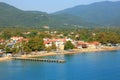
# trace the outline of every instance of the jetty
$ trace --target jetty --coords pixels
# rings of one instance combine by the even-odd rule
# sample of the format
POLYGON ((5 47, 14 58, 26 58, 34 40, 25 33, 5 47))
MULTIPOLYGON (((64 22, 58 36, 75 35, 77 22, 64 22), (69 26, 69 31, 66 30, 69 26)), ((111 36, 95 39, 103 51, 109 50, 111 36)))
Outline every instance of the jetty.
POLYGON ((53 59, 48 59, 36 58, 24 58, 16 57, 11 58, 14 60, 19 60, 30 61, 34 61, 47 62, 52 62, 61 63, 65 63, 66 61, 65 60, 53 59))

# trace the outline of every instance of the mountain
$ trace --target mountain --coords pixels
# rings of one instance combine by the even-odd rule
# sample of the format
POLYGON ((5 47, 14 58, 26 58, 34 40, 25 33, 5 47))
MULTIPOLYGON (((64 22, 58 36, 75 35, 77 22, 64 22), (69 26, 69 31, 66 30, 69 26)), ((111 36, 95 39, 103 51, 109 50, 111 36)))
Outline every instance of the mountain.
MULTIPOLYGON (((14 7, 5 3, 1 3, 0 1, 0 27, 41 27, 46 26, 46 25, 51 27, 52 28, 57 28, 66 27, 65 23, 66 25, 67 23, 67 27, 70 26, 74 26, 72 25, 77 24, 80 22, 76 21, 80 19, 73 17, 75 16, 67 16, 63 15, 57 16, 50 14, 44 13, 46 12, 32 11, 24 11, 14 7)), ((86 25, 87 23, 88 22, 84 22, 83 20, 80 21, 84 23, 80 23, 83 25, 86 25)))
POLYGON ((47 12, 33 11, 27 11, 21 10, 10 5, 5 3, 0 2, 0 27, 36 27, 43 28, 45 26, 49 26, 51 28, 65 28, 70 29, 68 28, 83 27, 88 27, 105 26, 114 26, 119 27, 120 25, 120 1, 114 2, 106 1, 104 2, 99 2, 87 5, 81 5, 71 8, 70 8, 60 11, 50 14, 45 13, 47 12))
POLYGON ((12 6, 5 3, 0 3, 0 26, 3 27, 1 26, 5 27, 4 26, 8 27, 12 26, 13 27, 18 27, 16 26, 20 27, 18 26, 22 27, 20 26, 25 27, 38 27, 46 25, 48 25, 52 19, 50 17, 47 13, 36 11, 24 11, 16 8, 12 6))
POLYGON ((67 15, 61 14, 60 15, 48 14, 44 12, 34 11, 24 11, 16 8, 12 6, 5 3, 0 3, 0 27, 22 27, 20 26, 25 27, 41 27, 46 26, 46 25, 51 27, 52 28, 69 28, 74 27, 72 28, 77 27, 85 27, 89 26, 91 27, 96 26, 95 24, 91 23, 88 22, 84 20, 79 17, 71 15, 67 15))
POLYGON ((96 24, 106 26, 120 26, 120 8, 119 10, 120 6, 120 1, 113 2, 109 1, 105 1, 101 2, 98 2, 87 5, 82 5, 76 6, 72 8, 70 8, 60 11, 53 13, 55 15, 63 15, 63 14, 76 16, 82 19, 83 20, 87 21, 87 22, 96 24))

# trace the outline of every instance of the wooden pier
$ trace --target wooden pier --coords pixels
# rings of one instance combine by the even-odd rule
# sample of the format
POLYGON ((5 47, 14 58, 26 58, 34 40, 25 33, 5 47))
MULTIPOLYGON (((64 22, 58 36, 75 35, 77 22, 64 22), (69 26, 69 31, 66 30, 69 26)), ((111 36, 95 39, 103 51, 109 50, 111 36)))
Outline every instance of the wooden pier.
POLYGON ((35 58, 21 58, 18 57, 14 58, 11 59, 15 60, 19 60, 32 61, 36 61, 47 62, 51 62, 64 63, 65 61, 66 60, 62 60, 52 59, 47 59, 35 58))

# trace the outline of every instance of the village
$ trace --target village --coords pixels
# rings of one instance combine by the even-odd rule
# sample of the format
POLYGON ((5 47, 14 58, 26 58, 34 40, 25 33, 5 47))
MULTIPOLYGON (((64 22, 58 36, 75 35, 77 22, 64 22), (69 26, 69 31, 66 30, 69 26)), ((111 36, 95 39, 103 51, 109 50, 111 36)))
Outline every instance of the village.
POLYGON ((51 30, 47 28, 48 29, 43 30, 29 29, 23 30, 25 29, 16 29, 18 28, 13 29, 13 28, 9 30, 10 29, 5 29, 1 30, 0 35, 0 59, 4 58, 15 57, 26 57, 31 56, 52 55, 56 55, 58 50, 60 52, 62 53, 60 54, 71 54, 87 52, 91 52, 111 50, 116 50, 120 49, 119 39, 116 38, 120 38, 119 37, 112 35, 111 36, 107 35, 109 33, 99 31, 91 30, 91 31, 87 29, 82 29, 76 30, 76 29, 72 31, 70 30, 51 30))
MULTIPOLYGON (((47 38, 43 38, 43 43, 46 49, 47 47, 48 49, 47 51, 47 49, 45 50, 37 51, 37 53, 46 53, 52 51, 53 51, 53 49, 50 49, 49 51, 49 47, 52 47, 54 43, 54 52, 55 51, 58 49, 62 51, 67 51, 67 53, 72 53, 80 51, 80 52, 84 51, 82 52, 97 51, 104 50, 106 46, 101 45, 101 43, 97 41, 89 42, 81 41, 77 41, 70 38, 51 38, 53 39, 47 38), (66 49, 65 49, 67 41, 68 42, 69 42, 72 44, 67 46, 69 46, 73 45, 75 47, 70 47, 66 49)), ((17 55, 18 56, 25 55, 26 52, 20 47, 23 47, 23 42, 28 43, 29 41, 29 39, 27 38, 25 38, 21 36, 14 36, 12 37, 8 40, 2 40, 1 38, 0 43, 1 45, 5 44, 5 47, 1 49, 0 50, 0 57, 7 57, 5 56, 9 57, 17 55), (18 53, 15 53, 12 51, 8 49, 15 49, 16 47, 18 51, 16 52, 18 53)), ((35 55, 36 51, 28 51, 30 52, 26 55, 33 53, 34 53, 35 56, 36 54, 35 55)), ((38 40, 37 42, 39 42, 38 40)))

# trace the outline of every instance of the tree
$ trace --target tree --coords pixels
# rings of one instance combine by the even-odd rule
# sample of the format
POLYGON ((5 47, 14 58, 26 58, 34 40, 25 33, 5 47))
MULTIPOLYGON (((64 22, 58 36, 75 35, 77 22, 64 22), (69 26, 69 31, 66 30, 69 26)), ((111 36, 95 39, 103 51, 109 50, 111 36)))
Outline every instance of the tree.
POLYGON ((45 48, 47 51, 48 52, 52 50, 56 50, 56 46, 53 42, 52 44, 53 45, 45 48))
POLYGON ((53 49, 50 47, 46 47, 46 51, 49 52, 53 49))
POLYGON ((4 49, 5 48, 5 44, 0 44, 0 49, 4 49))
POLYGON ((67 41, 65 44, 65 50, 72 49, 74 48, 74 45, 70 42, 72 41, 67 41))
POLYGON ((28 45, 29 44, 25 44, 23 47, 23 51, 26 53, 28 53, 32 51, 28 45))
POLYGON ((30 34, 27 35, 30 37, 35 37, 37 35, 37 31, 31 31, 30 34))
POLYGON ((56 50, 56 46, 53 42, 51 48, 52 50, 56 50))
POLYGON ((6 46, 5 49, 6 53, 12 52, 11 51, 10 47, 6 46))
POLYGON ((11 49, 11 51, 13 54, 17 54, 19 52, 19 48, 15 47, 11 49))
POLYGON ((35 37, 31 39, 30 40, 28 43, 28 45, 32 51, 39 51, 44 50, 45 46, 44 45, 43 39, 39 37, 35 37))
POLYGON ((10 30, 5 30, 2 34, 2 38, 6 40, 10 38, 12 35, 10 30))

